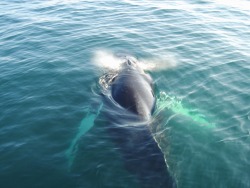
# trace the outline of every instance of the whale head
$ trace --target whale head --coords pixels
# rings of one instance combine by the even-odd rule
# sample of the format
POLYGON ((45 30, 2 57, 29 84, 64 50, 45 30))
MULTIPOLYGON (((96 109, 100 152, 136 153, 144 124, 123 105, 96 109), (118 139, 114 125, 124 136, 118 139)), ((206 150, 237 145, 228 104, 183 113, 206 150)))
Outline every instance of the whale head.
POLYGON ((125 69, 129 71, 138 71, 140 73, 144 73, 143 69, 141 68, 137 60, 132 58, 126 58, 123 64, 122 65, 122 69, 125 69))

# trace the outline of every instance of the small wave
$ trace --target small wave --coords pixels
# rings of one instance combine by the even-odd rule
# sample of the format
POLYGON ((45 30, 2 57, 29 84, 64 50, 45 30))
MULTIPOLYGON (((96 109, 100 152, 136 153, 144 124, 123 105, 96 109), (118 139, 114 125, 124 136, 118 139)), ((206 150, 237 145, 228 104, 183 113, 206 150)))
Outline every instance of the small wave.
POLYGON ((231 7, 236 8, 242 10, 249 10, 250 2, 248 1, 242 0, 238 1, 228 0, 218 0, 214 1, 214 3, 219 4, 225 5, 231 7))

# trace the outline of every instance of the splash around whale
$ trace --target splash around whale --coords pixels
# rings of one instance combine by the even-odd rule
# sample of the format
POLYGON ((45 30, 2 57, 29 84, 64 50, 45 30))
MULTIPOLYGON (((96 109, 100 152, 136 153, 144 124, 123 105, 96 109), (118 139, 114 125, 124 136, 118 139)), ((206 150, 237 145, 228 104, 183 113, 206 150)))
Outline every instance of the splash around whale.
POLYGON ((176 187, 176 184, 167 167, 164 156, 153 136, 150 130, 150 126, 151 116, 155 109, 155 105, 156 101, 154 93, 154 86, 153 81, 149 74, 146 74, 142 68, 138 64, 136 60, 132 58, 124 58, 120 68, 117 72, 108 76, 106 75, 100 78, 99 83, 104 86, 103 79, 106 79, 106 89, 110 92, 104 94, 107 106, 112 109, 107 116, 111 121, 109 131, 111 138, 123 156, 125 168, 132 174, 136 176, 141 187, 176 187))

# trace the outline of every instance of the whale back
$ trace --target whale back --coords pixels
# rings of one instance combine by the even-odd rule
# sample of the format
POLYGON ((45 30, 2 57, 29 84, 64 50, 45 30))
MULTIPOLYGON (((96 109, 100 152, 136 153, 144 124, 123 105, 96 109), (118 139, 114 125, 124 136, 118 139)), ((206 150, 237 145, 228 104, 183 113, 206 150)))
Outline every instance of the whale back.
POLYGON ((111 89, 113 99, 122 107, 137 115, 144 120, 148 120, 153 112, 155 105, 155 98, 153 92, 152 84, 152 80, 149 75, 148 75, 142 70, 133 62, 127 59, 127 61, 118 75, 114 78, 111 89))

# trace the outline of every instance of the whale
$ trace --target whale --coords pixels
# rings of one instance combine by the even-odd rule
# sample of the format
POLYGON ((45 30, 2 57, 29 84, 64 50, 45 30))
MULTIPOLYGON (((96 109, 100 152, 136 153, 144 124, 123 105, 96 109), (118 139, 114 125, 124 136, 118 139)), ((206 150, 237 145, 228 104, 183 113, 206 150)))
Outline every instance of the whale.
POLYGON ((149 74, 145 73, 143 69, 138 64, 138 62, 130 58, 125 58, 127 59, 123 62, 119 71, 111 80, 110 87, 111 98, 117 108, 115 111, 122 109, 119 117, 119 121, 113 124, 109 129, 112 141, 116 144, 117 148, 121 154, 124 161, 124 165, 128 172, 134 175, 138 181, 139 187, 146 188, 171 188, 176 187, 176 183, 167 166, 164 155, 155 139, 154 138, 150 128, 150 124, 152 117, 153 112, 154 114, 156 103, 156 98, 154 92, 154 85, 153 80, 149 74))

